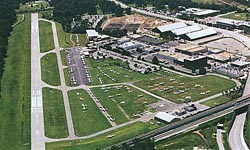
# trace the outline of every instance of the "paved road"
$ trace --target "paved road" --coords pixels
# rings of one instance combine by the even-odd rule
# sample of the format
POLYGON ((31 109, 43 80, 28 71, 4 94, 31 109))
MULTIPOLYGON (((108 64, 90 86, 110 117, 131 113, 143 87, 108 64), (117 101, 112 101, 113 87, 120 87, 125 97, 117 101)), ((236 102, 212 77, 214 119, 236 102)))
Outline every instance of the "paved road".
POLYGON ((219 150, 225 150, 223 143, 223 137, 222 133, 226 132, 225 131, 221 129, 217 129, 216 138, 217 143, 219 148, 219 150))
MULTIPOLYGON (((231 129, 229 133, 229 143, 232 150, 249 150, 249 149, 245 141, 244 136, 244 124, 246 119, 247 111, 236 116, 233 124, 231 129)), ((247 79, 245 88, 243 92, 243 96, 248 95, 250 94, 250 72, 247 79)))
POLYGON ((34 150, 45 150, 44 125, 43 106, 42 96, 41 75, 40 52, 39 33, 38 18, 38 14, 32 14, 31 17, 31 149, 34 150))

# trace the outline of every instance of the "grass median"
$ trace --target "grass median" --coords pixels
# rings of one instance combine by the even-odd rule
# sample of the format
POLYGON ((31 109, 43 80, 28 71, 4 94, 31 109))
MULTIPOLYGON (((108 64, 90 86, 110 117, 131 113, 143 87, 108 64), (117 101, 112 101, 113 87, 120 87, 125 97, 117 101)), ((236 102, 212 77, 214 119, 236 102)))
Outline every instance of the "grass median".
POLYGON ((54 43, 53 37, 52 26, 50 22, 42 21, 40 19, 39 24, 39 29, 40 47, 40 51, 43 53, 54 49, 55 48, 54 43))
POLYGON ((48 88, 44 88, 42 89, 43 95, 43 102, 45 130, 45 135, 50 138, 63 138, 68 136, 68 130, 66 117, 65 110, 62 93, 60 90, 48 88))
POLYGON ((60 78, 58 66, 57 57, 55 53, 50 53, 46 55, 41 58, 42 72, 42 80, 47 83, 54 86, 58 86, 61 85, 60 80, 60 78))
POLYGON ((86 91, 82 90, 72 90, 68 92, 71 110, 74 126, 75 132, 77 136, 84 136, 89 135, 108 128, 111 127, 111 126, 92 99, 90 97, 86 91), (86 106, 86 110, 83 110, 83 105, 86 106))
POLYGON ((30 109, 31 93, 30 89, 31 87, 31 44, 31 17, 27 14, 24 21, 14 28, 9 39, 7 55, 8 57, 5 58, 5 66, 3 76, 1 82, 1 88, 0 111, 0 116, 1 120, 0 127, 0 149, 3 150, 17 150, 15 149, 30 150, 31 148, 31 129, 30 125, 31 117, 30 119, 31 113, 30 109))
POLYGON ((70 41, 70 33, 68 33, 64 32, 61 24, 56 22, 57 34, 58 34, 59 46, 63 48, 67 48, 72 47, 72 43, 70 41))

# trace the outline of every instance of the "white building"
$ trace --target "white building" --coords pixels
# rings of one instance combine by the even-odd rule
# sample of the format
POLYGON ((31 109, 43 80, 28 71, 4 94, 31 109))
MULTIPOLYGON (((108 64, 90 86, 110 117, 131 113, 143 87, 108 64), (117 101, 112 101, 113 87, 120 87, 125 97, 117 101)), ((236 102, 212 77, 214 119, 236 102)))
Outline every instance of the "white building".
POLYGON ((156 120, 166 122, 164 123, 169 123, 177 119, 179 119, 173 115, 170 114, 165 112, 160 112, 158 113, 154 116, 156 120))
POLYGON ((97 38, 99 36, 98 32, 94 31, 96 30, 91 29, 90 30, 86 30, 87 36, 89 40, 92 39, 97 38))

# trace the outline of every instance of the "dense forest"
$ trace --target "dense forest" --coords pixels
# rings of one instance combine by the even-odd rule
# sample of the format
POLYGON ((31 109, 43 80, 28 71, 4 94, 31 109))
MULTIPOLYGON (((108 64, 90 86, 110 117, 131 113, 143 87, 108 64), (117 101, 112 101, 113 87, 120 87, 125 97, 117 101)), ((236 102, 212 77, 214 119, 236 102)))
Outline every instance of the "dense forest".
POLYGON ((15 9, 18 8, 19 5, 17 4, 22 3, 27 1, 29 0, 11 0, 13 1, 7 0, 1 0, 0 3, 0 79, 1 79, 3 74, 4 68, 4 63, 5 63, 4 59, 6 56, 8 44, 8 38, 13 28, 12 27, 13 24, 16 20, 16 14, 15 9))
MULTIPOLYGON (((118 6, 113 2, 105 0, 90 0, 92 1, 86 0, 50 0, 50 5, 54 7, 53 18, 56 21, 60 22, 63 26, 64 30, 68 32, 72 32, 71 25, 72 19, 74 18, 76 19, 81 17, 78 17, 84 14, 90 14, 92 15, 100 13, 107 14, 116 14, 114 15, 119 16, 123 15, 124 9, 118 6)), ((89 27, 85 25, 80 26, 84 29, 79 29, 81 30, 79 31, 84 31, 85 28, 89 27)))
POLYGON ((236 0, 236 2, 240 3, 246 6, 250 6, 250 1, 248 0, 236 0))
MULTIPOLYGON (((194 2, 191 0, 120 0, 123 2, 127 4, 136 4, 136 5, 141 7, 146 6, 149 4, 154 6, 159 9, 164 9, 167 4, 170 10, 174 10, 178 9, 179 6, 183 6, 187 8, 192 8, 190 7, 198 8, 209 9, 213 9, 220 10, 222 14, 226 12, 238 10, 238 8, 232 6, 224 5, 219 5, 212 3, 213 4, 200 3, 194 2)), ((242 0, 237 0, 240 1, 242 0)))

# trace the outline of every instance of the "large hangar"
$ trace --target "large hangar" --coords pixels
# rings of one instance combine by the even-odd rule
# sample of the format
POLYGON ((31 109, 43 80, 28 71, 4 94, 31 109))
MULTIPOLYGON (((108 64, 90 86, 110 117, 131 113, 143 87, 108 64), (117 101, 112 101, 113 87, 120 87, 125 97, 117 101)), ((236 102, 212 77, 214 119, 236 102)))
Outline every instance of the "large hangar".
POLYGON ((161 33, 169 32, 169 31, 185 27, 187 27, 187 25, 183 22, 178 22, 176 23, 171 24, 160 26, 158 27, 153 30, 154 32, 161 33))
POLYGON ((185 35, 185 38, 192 41, 192 40, 196 40, 207 37, 212 36, 217 34, 217 32, 215 30, 211 29, 203 29, 205 30, 201 30, 196 32, 189 33, 185 35))
POLYGON ((198 31, 203 29, 198 25, 191 25, 193 26, 189 26, 177 29, 170 31, 177 36, 179 36, 193 32, 198 31))

